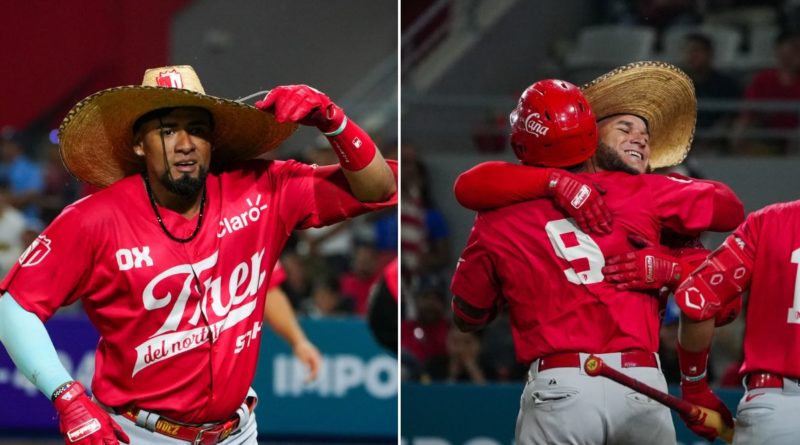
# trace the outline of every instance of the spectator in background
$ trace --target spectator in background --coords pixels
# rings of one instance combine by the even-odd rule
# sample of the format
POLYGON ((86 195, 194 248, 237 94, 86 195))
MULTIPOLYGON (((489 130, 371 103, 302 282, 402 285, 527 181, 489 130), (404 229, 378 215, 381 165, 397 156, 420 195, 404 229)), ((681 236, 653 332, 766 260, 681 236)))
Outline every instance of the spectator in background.
POLYGON ((453 325, 448 332, 447 341, 447 354, 434 356, 425 363, 422 380, 426 382, 431 381, 446 381, 451 383, 460 382, 466 383, 485 384, 487 380, 486 375, 479 359, 481 355, 481 343, 480 332, 462 332, 453 325))
MULTIPOLYGON (((776 54, 777 66, 757 73, 745 89, 744 98, 748 101, 800 101, 800 34, 796 31, 782 31, 776 39, 776 54)), ((789 152, 790 146, 784 139, 775 139, 760 141, 756 143, 745 141, 746 131, 752 128, 781 129, 795 129, 798 125, 798 111, 790 112, 785 111, 768 113, 752 110, 745 110, 740 115, 735 125, 734 134, 734 147, 737 151, 776 154, 785 154, 789 152)))
POLYGON ((372 287, 380 277, 380 271, 383 265, 379 263, 377 253, 374 247, 368 244, 361 244, 356 247, 353 257, 351 269, 340 276, 339 286, 342 296, 351 299, 353 303, 355 313, 362 316, 366 314, 369 294, 372 287))
POLYGON ((345 272, 351 260, 351 254, 354 242, 352 230, 353 220, 346 220, 336 224, 320 228, 312 228, 297 232, 299 237, 297 252, 308 259, 314 275, 330 275, 339 276, 345 272))
POLYGON ((49 224, 62 210, 67 205, 75 201, 78 197, 78 183, 65 169, 61 160, 58 145, 54 144, 49 144, 46 148, 45 163, 43 170, 43 185, 42 196, 38 201, 41 207, 41 218, 45 224, 49 224))
POLYGON ((416 359, 416 362, 423 364, 433 357, 448 354, 446 343, 450 324, 446 317, 447 306, 446 301, 446 288, 443 281, 433 276, 422 280, 417 290, 412 296, 415 313, 401 322, 401 349, 416 359))
POLYGON ((503 307, 495 320, 482 331, 481 352, 481 361, 487 379, 502 382, 522 382, 527 376, 529 368, 517 361, 511 331, 511 324, 507 306, 503 307))
MULTIPOLYGON (((363 218, 371 224, 372 237, 375 247, 378 252, 379 262, 383 265, 397 260, 398 252, 398 213, 396 207, 390 208, 364 215, 363 218)), ((396 140, 389 140, 384 153, 385 159, 397 160, 397 145, 396 140)))
POLYGON ((276 262, 270 280, 264 308, 264 320, 275 333, 282 338, 287 345, 291 348, 297 360, 305 366, 308 372, 306 383, 316 379, 322 364, 322 357, 317 347, 309 341, 298 321, 287 296, 280 286, 286 279, 285 272, 280 262, 276 262))
POLYGON ((339 293, 337 280, 335 278, 321 277, 316 280, 312 291, 311 298, 308 302, 306 311, 309 316, 317 318, 322 317, 328 317, 347 316, 353 314, 353 304, 352 300, 342 297, 339 293))
MULTIPOLYGON (((682 56, 682 67, 693 81, 698 101, 702 104, 704 100, 731 99, 738 99, 741 95, 741 89, 736 80, 729 76, 715 69, 712 65, 714 54, 713 44, 710 38, 701 33, 692 33, 686 36, 682 56)), ((732 118, 729 114, 713 111, 698 111, 696 126, 698 130, 703 130, 728 127, 732 118)))
MULTIPOLYGON (((354 242, 352 230, 354 220, 348 219, 329 226, 317 228, 311 228, 296 232, 300 238, 297 247, 298 253, 308 258, 313 273, 316 274, 339 276, 345 272, 351 260, 351 253, 354 242)), ((322 166, 327 165, 334 165, 338 163, 338 159, 333 151, 321 144, 327 144, 327 140, 323 139, 319 144, 311 147, 305 151, 304 158, 308 163, 322 166)))
POLYGON ((449 232, 443 215, 436 207, 432 199, 427 168, 412 146, 403 146, 401 153, 402 158, 403 178, 401 182, 402 196, 400 215, 401 227, 401 260, 402 270, 407 273, 432 274, 444 270, 449 264, 449 232))
POLYGON ((7 187, 0 185, 0 277, 4 277, 19 257, 23 249, 28 244, 23 244, 23 237, 26 227, 26 222, 22 213, 11 205, 8 200, 8 192, 7 187))
POLYGON ((36 201, 40 196, 43 188, 42 176, 39 166, 25 156, 19 143, 11 137, 2 137, 0 141, 0 183, 8 187, 8 200, 11 205, 22 211, 26 218, 38 218, 40 210, 36 201))
POLYGON ((382 264, 390 261, 397 256, 398 242, 398 217, 396 208, 391 208, 367 215, 366 218, 372 222, 372 227, 374 235, 374 246, 377 250, 382 264))
POLYGON ((306 306, 306 302, 312 293, 311 281, 305 264, 301 256, 296 253, 296 252, 285 250, 281 260, 286 275, 286 279, 281 285, 281 287, 289 299, 294 309, 298 310, 306 306))

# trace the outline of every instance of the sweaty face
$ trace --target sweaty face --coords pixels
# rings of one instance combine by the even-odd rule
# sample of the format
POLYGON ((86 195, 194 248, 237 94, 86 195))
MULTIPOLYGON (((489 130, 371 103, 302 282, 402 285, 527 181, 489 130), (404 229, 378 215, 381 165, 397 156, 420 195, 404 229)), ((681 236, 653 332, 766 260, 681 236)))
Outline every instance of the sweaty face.
POLYGON ((645 173, 648 168, 650 154, 649 135, 645 121, 634 115, 617 115, 598 121, 598 129, 599 137, 598 148, 595 158, 599 167, 603 170, 610 171, 623 171, 633 174, 645 173))
POLYGON ((159 119, 152 119, 142 124, 133 149, 137 154, 144 157, 148 175, 152 178, 158 178, 167 190, 178 195, 188 197, 195 196, 202 188, 210 165, 212 124, 210 115, 205 109, 185 107, 187 108, 177 108, 159 119))

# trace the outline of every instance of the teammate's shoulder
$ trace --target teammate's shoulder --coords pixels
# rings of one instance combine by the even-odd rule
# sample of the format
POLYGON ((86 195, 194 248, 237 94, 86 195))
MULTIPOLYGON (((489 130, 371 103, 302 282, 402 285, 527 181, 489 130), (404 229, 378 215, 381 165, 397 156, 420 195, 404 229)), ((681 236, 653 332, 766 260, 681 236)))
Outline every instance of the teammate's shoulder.
POLYGON ((753 212, 748 216, 748 219, 783 218, 794 216, 800 216, 800 200, 794 200, 794 201, 774 203, 753 212))

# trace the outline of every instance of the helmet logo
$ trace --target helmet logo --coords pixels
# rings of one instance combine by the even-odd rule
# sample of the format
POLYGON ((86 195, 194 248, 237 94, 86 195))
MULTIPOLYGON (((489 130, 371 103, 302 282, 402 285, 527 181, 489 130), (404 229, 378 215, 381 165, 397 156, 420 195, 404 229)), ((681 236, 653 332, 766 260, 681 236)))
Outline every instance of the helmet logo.
POLYGON ((532 113, 526 117, 525 122, 525 131, 537 137, 546 135, 550 127, 545 126, 540 120, 540 113, 532 113))

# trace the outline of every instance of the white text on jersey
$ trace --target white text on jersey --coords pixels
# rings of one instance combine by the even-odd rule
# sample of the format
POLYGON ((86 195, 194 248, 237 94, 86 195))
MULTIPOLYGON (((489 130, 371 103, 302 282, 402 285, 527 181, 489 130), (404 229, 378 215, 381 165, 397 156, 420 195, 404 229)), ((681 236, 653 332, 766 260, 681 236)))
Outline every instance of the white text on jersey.
POLYGON ((217 263, 219 252, 216 252, 207 258, 196 263, 175 266, 154 277, 145 287, 142 295, 144 308, 150 311, 158 310, 173 304, 170 312, 162 326, 145 342, 135 347, 137 354, 133 375, 145 368, 158 362, 184 352, 194 349, 210 341, 214 341, 225 331, 248 319, 255 309, 257 304, 256 293, 263 287, 267 274, 262 265, 265 248, 253 254, 248 261, 244 261, 233 267, 231 275, 224 284, 222 277, 209 277, 204 280, 200 278, 204 292, 201 300, 192 307, 186 307, 193 289, 197 289, 195 276, 203 277, 205 271, 212 270, 217 263), (181 288, 175 299, 173 293, 158 284, 171 277, 185 275, 181 288), (202 324, 198 327, 178 330, 184 315, 192 313, 187 322, 191 326, 197 326, 202 314, 209 324, 202 324), (160 290, 161 297, 156 296, 156 287, 160 290))
POLYGON ((149 246, 143 246, 141 249, 136 247, 129 249, 119 249, 116 253, 116 258, 120 271, 125 271, 137 268, 153 266, 154 262, 150 256, 150 250, 149 246))
POLYGON ((261 195, 259 193, 254 204, 249 198, 246 201, 249 207, 239 215, 236 215, 232 217, 224 217, 219 223, 220 228, 217 234, 217 238, 221 238, 228 234, 247 227, 249 223, 253 223, 259 220, 262 212, 268 208, 268 204, 260 205, 261 195))

